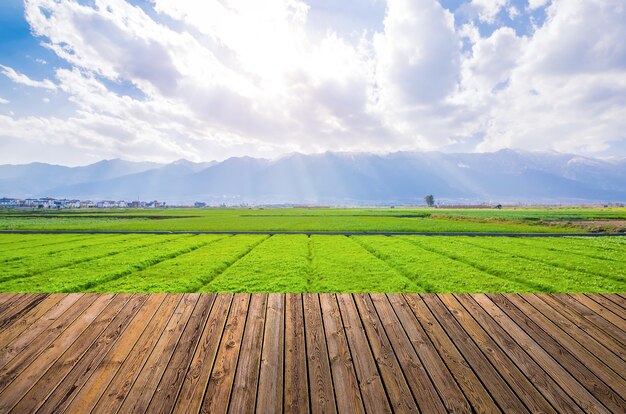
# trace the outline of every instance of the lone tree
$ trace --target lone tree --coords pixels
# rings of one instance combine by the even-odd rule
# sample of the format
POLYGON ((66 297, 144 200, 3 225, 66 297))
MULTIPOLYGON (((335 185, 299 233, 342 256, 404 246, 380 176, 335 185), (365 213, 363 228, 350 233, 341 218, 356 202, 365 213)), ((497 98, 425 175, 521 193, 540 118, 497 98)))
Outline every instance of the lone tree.
POLYGON ((424 197, 425 203, 426 203, 428 207, 433 207, 435 203, 434 200, 434 196, 429 194, 424 197))

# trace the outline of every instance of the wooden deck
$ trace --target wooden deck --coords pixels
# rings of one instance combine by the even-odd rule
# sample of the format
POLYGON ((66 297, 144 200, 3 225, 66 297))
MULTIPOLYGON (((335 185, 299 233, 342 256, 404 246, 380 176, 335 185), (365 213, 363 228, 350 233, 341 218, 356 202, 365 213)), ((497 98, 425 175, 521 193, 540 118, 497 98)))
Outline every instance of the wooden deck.
POLYGON ((164 413, 321 412, 359 413, 408 412, 626 412, 626 295, 456 295, 202 294, 0 294, 0 413, 160 412, 164 413))

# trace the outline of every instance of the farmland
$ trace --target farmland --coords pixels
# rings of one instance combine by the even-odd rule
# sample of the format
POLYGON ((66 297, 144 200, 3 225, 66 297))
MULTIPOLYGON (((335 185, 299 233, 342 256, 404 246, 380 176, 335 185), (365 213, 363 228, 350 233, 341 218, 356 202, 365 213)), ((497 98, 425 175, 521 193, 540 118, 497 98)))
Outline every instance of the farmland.
POLYGON ((1 234, 0 239, 0 292, 361 292, 583 292, 587 293, 626 292, 626 242, 620 237, 579 238, 571 237, 557 239, 494 237, 386 236, 274 235, 194 235, 184 234, 156 235, 135 234, 121 235, 31 235, 1 234))
POLYGON ((366 208, 352 209, 323 209, 285 208, 281 209, 184 209, 140 210, 136 209, 55 211, 0 210, 0 230, 78 230, 101 231, 341 231, 368 232, 483 232, 530 233, 557 232, 615 232, 626 231, 626 208, 507 208, 502 210, 490 209, 366 208))
POLYGON ((198 209, 35 211, 0 210, 0 230, 74 231, 78 234, 0 234, 0 292, 474 292, 544 292, 548 293, 571 292, 626 292, 626 239, 622 237, 576 237, 542 238, 475 236, 480 233, 556 233, 621 232, 626 213, 625 208, 526 208, 484 209, 370 208, 366 209, 285 208, 281 209, 198 209), (368 235, 368 233, 425 233, 470 232, 473 236, 368 235), (220 234, 187 234, 183 232, 224 232, 220 234), (344 232, 348 235, 331 235, 324 232, 344 232), (155 230, 166 234, 141 234, 155 230), (234 234, 248 230, 259 234, 234 234), (297 234, 269 234, 283 231, 297 234), (105 234, 112 231, 129 234, 105 234))

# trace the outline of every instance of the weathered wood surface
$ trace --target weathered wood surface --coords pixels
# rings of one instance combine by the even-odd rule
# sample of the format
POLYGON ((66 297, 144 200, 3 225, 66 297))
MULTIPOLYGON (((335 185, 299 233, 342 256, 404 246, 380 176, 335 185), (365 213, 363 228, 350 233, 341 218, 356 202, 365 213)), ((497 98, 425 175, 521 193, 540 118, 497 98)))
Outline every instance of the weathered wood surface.
POLYGON ((622 295, 613 295, 325 294, 116 294, 0 294, 0 413, 99 413, 156 412, 165 413, 232 412, 352 413, 357 412, 564 412, 625 413, 626 407, 626 301, 622 295))

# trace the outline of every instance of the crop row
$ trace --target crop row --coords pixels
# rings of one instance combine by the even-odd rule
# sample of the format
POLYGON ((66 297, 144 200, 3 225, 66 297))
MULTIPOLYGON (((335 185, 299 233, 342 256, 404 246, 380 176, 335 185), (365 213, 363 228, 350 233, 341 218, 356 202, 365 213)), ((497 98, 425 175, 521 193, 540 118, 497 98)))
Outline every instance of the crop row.
POLYGON ((100 235, 84 236, 58 235, 36 236, 29 245, 22 236, 0 235, 0 291, 21 292, 93 291, 98 292, 235 292, 558 292, 626 292, 626 244, 618 238, 583 239, 579 238, 555 239, 494 238, 482 237, 372 236, 240 235, 100 235))
POLYGON ((205 242, 199 237, 177 235, 164 238, 155 238, 144 240, 139 240, 128 243, 121 243, 118 248, 106 254, 96 253, 97 257, 90 260, 83 260, 77 259, 74 263, 38 273, 8 280, 2 283, 2 290, 20 292, 26 291, 49 292, 82 291, 98 284, 106 282, 149 266, 180 254, 205 242))
POLYGON ((94 286, 90 291, 105 292, 135 291, 146 292, 196 292, 213 280, 214 277, 220 274, 245 255, 261 242, 268 236, 245 235, 243 236, 201 236, 209 243, 195 250, 146 268, 140 271, 134 272, 106 283, 94 286))

